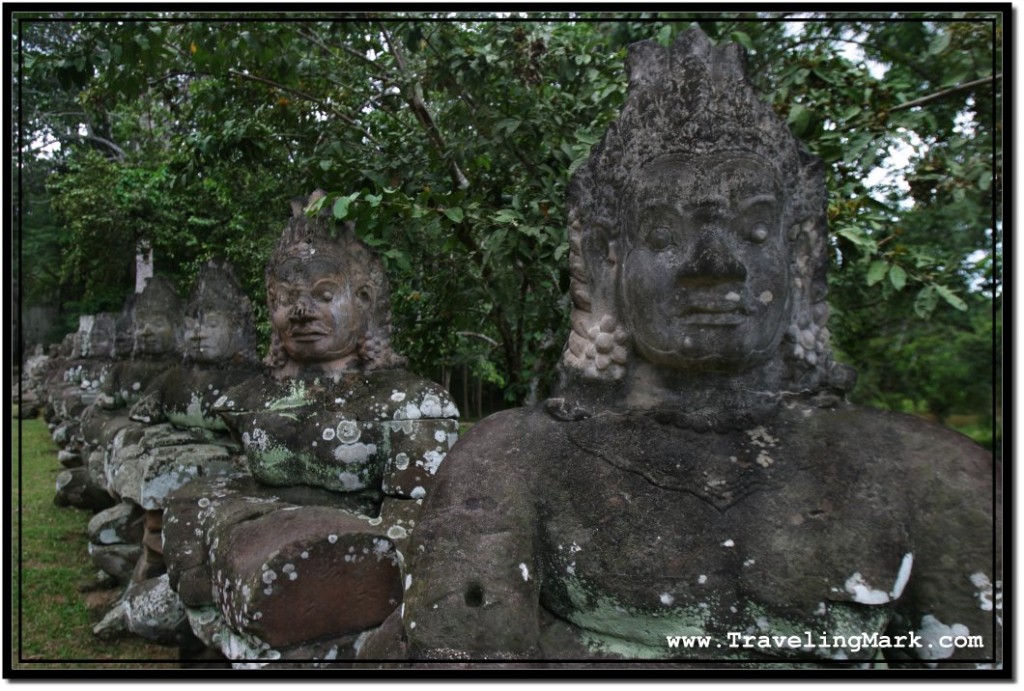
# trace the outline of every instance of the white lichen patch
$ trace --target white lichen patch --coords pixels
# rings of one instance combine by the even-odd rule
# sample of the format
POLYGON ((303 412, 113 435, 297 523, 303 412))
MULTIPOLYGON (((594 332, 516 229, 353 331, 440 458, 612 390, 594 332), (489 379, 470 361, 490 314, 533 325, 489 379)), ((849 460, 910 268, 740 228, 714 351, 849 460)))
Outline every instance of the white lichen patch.
POLYGON ((728 539, 721 543, 723 547, 730 548, 735 547, 735 543, 732 539, 728 539))
POLYGON ((336 437, 336 432, 334 428, 329 427, 324 429, 321 436, 326 441, 331 441, 336 437))
POLYGON ((400 452, 394 457, 396 469, 400 470, 404 470, 408 468, 409 464, 409 455, 403 452, 400 452))
POLYGON ((338 479, 341 483, 344 489, 348 491, 355 491, 363 488, 364 484, 357 474, 349 472, 340 472, 338 475, 338 479))
POLYGON ((959 636, 966 636, 970 633, 968 628, 962 624, 955 623, 950 626, 945 624, 929 613, 922 617, 921 626, 917 633, 922 639, 922 647, 918 649, 918 653, 922 659, 931 660, 945 659, 951 657, 955 651, 955 647, 940 645, 943 641, 950 642, 959 636))
POLYGON ((436 474, 437 470, 447 454, 434 450, 425 453, 422 465, 427 472, 431 475, 436 474))
POLYGON ((698 578, 698 583, 702 585, 706 583, 708 579, 707 575, 701 574, 698 578))
POLYGON ((434 440, 440 443, 445 443, 447 438, 447 434, 442 430, 436 430, 434 434, 434 440))
POLYGON ((893 587, 889 594, 894 599, 898 599, 902 594, 909 580, 912 571, 913 559, 912 553, 908 553, 903 556, 899 570, 893 587))
POLYGON ((660 594, 659 599, 661 603, 666 606, 670 606, 674 603, 675 599, 670 593, 665 592, 660 594))
POLYGON ((400 402, 404 401, 406 397, 406 393, 398 390, 394 390, 390 396, 390 400, 396 402, 400 402))
MULTIPOLYGON (((377 448, 375 444, 352 443, 336 447, 333 453, 334 458, 340 462, 347 464, 364 463, 376 453, 377 448)), ((331 430, 332 434, 334 430, 331 430)))
POLYGON ((426 491, 424 487, 420 486, 416 486, 410 493, 410 497, 414 499, 422 498, 426 496, 426 491))
POLYGON ((768 305, 774 300, 774 296, 772 292, 766 290, 761 293, 758 298, 763 304, 768 305))
POLYGON ((440 398, 434 394, 426 394, 419 406, 422 417, 427 418, 441 418, 443 415, 443 407, 440 398))
POLYGON ((338 423, 336 430, 338 440, 346 444, 353 444, 358 441, 361 435, 361 431, 357 422, 352 420, 344 420, 338 423))
POLYGON ((757 464, 764 468, 768 468, 775 460, 770 456, 763 450, 761 450, 755 460, 757 464))
POLYGON ((329 534, 327 538, 329 543, 331 544, 335 544, 336 543, 338 539, 338 535, 334 534, 329 534))
POLYGON ((738 292, 733 291, 729 291, 724 297, 725 300, 733 302, 738 302, 742 299, 738 292))
POLYGON ((403 527, 398 525, 394 525, 389 527, 386 533, 388 537, 395 540, 407 538, 409 532, 403 527))
POLYGON ((777 444, 778 439, 770 435, 764 426, 759 426, 745 432, 747 434, 752 444, 759 447, 764 448, 777 444))
POLYGON ((530 577, 528 566, 525 563, 521 562, 518 566, 522 577, 524 581, 529 581, 530 577))
POLYGON ((846 592, 852 595, 854 602, 870 605, 878 605, 890 602, 890 596, 888 592, 883 591, 872 588, 864 579, 860 572, 856 572, 847 579, 844 585, 846 592))
POLYGON ((751 558, 744 561, 743 564, 744 567, 749 567, 755 564, 755 559, 751 558))
POLYGON ((970 579, 972 583, 979 591, 975 594, 979 598, 980 608, 984 611, 993 611, 993 586, 989 578, 984 573, 978 572, 971 575, 970 579))
POLYGON ((412 583, 412 575, 410 574, 406 574, 404 581, 404 590, 408 590, 411 587, 412 583))

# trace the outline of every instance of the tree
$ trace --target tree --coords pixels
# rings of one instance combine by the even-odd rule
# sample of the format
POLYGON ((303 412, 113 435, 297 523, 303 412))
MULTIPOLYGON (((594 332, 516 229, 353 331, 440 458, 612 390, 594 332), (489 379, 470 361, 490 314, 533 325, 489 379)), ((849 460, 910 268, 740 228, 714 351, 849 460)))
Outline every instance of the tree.
POLYGON ((90 239, 144 237, 155 243, 158 268, 187 282, 206 256, 226 253, 239 264, 255 304, 262 305, 261 267, 287 211, 287 198, 321 187, 336 218, 355 221, 361 237, 381 252, 392 278, 396 339, 416 370, 443 379, 462 366, 504 390, 509 405, 543 395, 567 333, 567 276, 563 197, 569 174, 613 119, 625 93, 624 57, 627 44, 647 37, 665 43, 696 22, 716 41, 733 40, 748 49, 752 76, 790 125, 827 164, 835 258, 832 276, 833 329, 838 350, 862 371, 861 399, 947 415, 941 400, 976 409, 984 393, 961 402, 949 393, 965 378, 978 377, 973 390, 982 391, 986 364, 978 358, 1001 300, 999 265, 1001 222, 1001 15, 920 12, 879 21, 848 14, 529 13, 491 22, 463 13, 419 13, 410 20, 374 13, 317 13, 314 20, 262 13, 245 17, 152 12, 121 18, 75 13, 20 21, 15 43, 26 64, 18 79, 27 103, 22 145, 51 132, 62 144, 50 164, 62 172, 50 191, 71 232, 63 236, 64 281, 80 281, 86 296, 99 290, 90 239), (949 371, 925 386, 910 360, 892 357, 893 342, 924 344, 939 323, 958 334, 930 357, 970 362, 970 373, 949 371), (881 185, 868 180, 897 147, 909 151, 902 176, 881 185), (38 85, 55 83, 65 88, 52 94, 38 85))

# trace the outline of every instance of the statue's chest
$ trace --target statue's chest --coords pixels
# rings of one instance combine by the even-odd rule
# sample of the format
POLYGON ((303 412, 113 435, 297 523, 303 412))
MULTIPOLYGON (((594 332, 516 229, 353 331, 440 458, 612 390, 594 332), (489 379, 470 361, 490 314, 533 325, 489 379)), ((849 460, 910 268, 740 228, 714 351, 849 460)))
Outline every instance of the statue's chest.
POLYGON ((912 561, 899 509, 885 484, 859 468, 855 456, 840 458, 842 450, 797 437, 784 425, 768 425, 726 433, 694 433, 643 420, 578 424, 566 434, 572 450, 560 471, 565 478, 560 510, 547 503, 543 534, 551 557, 544 566, 553 611, 583 611, 607 606, 627 619, 645 615, 666 620, 700 620, 704 629, 744 630, 766 621, 802 622, 809 626, 850 603, 884 606, 899 595, 912 561))

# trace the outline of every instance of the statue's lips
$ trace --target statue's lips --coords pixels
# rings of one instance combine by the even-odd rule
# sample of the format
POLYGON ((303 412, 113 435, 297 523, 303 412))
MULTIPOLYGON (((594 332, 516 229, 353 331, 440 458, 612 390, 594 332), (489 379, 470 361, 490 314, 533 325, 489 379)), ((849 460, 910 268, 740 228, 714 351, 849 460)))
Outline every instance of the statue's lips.
POLYGON ((295 341, 304 342, 314 342, 319 340, 328 335, 329 331, 318 329, 294 329, 289 332, 290 338, 295 341))
POLYGON ((685 324, 714 325, 729 326, 741 324, 748 318, 753 311, 750 307, 738 301, 726 300, 711 300, 707 301, 690 301, 680 306, 675 312, 676 320, 685 324))

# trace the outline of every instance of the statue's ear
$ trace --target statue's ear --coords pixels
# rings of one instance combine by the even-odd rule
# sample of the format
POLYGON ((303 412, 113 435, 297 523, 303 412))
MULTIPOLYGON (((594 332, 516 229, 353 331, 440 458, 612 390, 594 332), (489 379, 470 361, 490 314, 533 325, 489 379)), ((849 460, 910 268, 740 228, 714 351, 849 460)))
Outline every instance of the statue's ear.
POLYGON ((619 258, 619 242, 617 236, 613 231, 611 224, 603 221, 592 222, 588 233, 583 236, 586 237, 584 250, 588 263, 592 266, 594 271, 600 271, 613 268, 617 265, 619 258))
POLYGON ((374 300, 374 293, 372 287, 368 285, 364 285, 355 290, 355 295, 356 301, 360 308, 365 311, 369 311, 372 307, 374 300))

